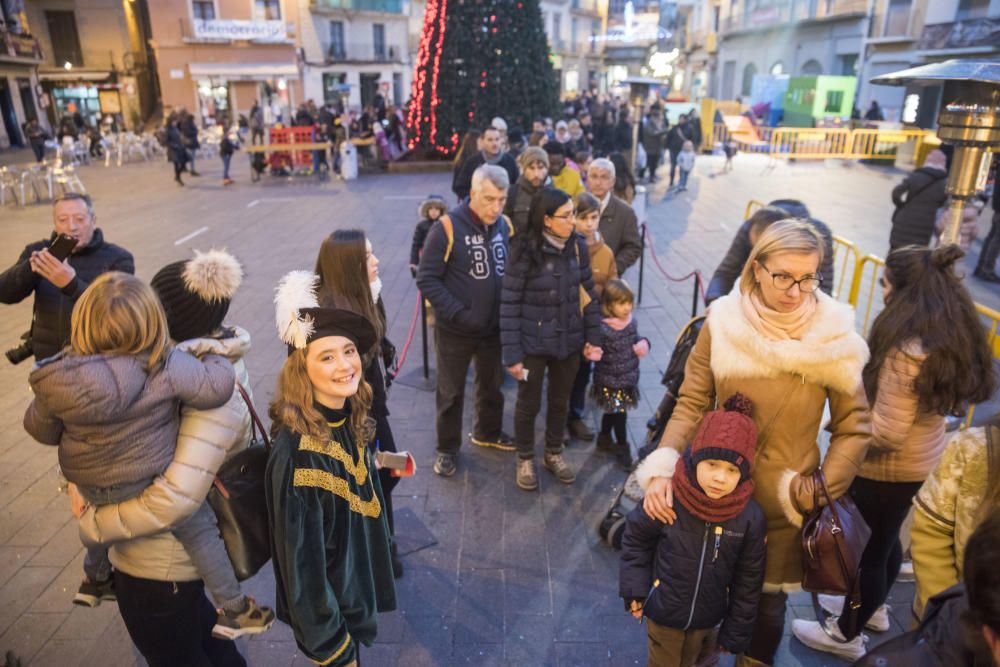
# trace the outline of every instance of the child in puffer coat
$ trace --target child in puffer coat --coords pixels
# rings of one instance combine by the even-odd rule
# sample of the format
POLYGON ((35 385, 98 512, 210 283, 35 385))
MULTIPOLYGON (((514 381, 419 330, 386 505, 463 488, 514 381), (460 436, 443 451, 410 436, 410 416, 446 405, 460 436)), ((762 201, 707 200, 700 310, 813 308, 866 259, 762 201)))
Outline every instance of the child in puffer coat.
POLYGON ((640 503, 628 516, 622 543, 619 592, 629 613, 647 621, 649 642, 648 664, 660 667, 687 667, 708 658, 713 651, 741 655, 749 646, 764 578, 766 553, 766 520, 762 509, 751 497, 755 487, 751 478, 758 434, 751 416, 752 404, 746 396, 736 393, 725 402, 725 409, 706 413, 690 447, 681 456, 669 448, 659 448, 646 458, 636 472, 643 490, 654 476, 672 476, 676 517, 669 525, 649 517, 640 503), (720 625, 716 647, 708 646, 711 631, 720 625))
POLYGON ((608 280, 601 295, 602 319, 601 327, 604 343, 602 359, 596 363, 592 391, 595 400, 604 412, 596 448, 614 453, 619 463, 629 471, 634 464, 627 434, 627 410, 634 409, 638 403, 639 360, 649 352, 650 345, 648 340, 638 334, 636 321, 632 314, 634 303, 634 295, 627 283, 619 279, 608 280), (618 445, 612 439, 612 430, 618 445))

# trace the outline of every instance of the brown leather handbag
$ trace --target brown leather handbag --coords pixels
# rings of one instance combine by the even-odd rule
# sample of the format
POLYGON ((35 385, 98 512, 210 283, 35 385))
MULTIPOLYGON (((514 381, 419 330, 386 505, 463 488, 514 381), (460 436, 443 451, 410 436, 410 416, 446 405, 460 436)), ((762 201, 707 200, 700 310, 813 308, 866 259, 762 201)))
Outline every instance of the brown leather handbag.
POLYGON ((804 521, 802 533, 803 573, 802 588, 812 594, 814 611, 821 626, 826 631, 825 615, 818 602, 818 593, 845 596, 845 605, 843 613, 846 617, 847 639, 851 639, 858 634, 858 614, 860 606, 860 561, 871 534, 871 530, 851 498, 846 494, 834 502, 830 495, 821 469, 812 474, 814 485, 814 509, 804 521))

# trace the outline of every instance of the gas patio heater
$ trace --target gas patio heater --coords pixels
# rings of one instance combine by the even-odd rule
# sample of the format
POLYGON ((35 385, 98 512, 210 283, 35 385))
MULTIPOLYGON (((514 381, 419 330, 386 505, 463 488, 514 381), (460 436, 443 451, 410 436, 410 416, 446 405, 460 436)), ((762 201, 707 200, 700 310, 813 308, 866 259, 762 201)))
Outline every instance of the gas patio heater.
POLYGON ((945 213, 946 223, 941 243, 957 243, 963 210, 968 199, 974 195, 978 175, 987 153, 1000 150, 1000 62, 973 60, 950 60, 882 75, 871 79, 871 83, 880 85, 943 84, 942 101, 938 119, 938 138, 954 146, 954 153, 946 187, 949 199, 945 213))

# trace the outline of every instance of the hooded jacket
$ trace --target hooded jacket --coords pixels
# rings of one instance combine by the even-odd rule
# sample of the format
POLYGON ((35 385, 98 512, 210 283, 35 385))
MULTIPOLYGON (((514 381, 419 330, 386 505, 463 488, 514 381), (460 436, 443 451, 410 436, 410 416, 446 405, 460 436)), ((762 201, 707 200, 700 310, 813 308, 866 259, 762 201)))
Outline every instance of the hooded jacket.
POLYGON ((70 255, 68 262, 76 272, 75 278, 62 290, 33 271, 28 260, 33 252, 49 247, 56 237, 54 232, 50 239, 28 245, 21 254, 16 264, 0 275, 0 303, 9 304, 18 303, 33 293, 35 297, 33 312, 32 336, 35 358, 40 361, 52 356, 64 347, 69 340, 72 309, 76 301, 90 284, 101 274, 112 271, 135 274, 133 255, 117 245, 105 242, 101 229, 96 228, 89 244, 84 248, 70 255))
POLYGON ((926 166, 916 170, 892 190, 892 202, 897 207, 892 217, 892 225, 890 235, 890 248, 894 249, 910 244, 925 246, 929 245, 933 234, 938 210, 947 200, 946 190, 947 172, 936 168, 926 166))
POLYGON ((459 335, 478 337, 487 337, 495 334, 499 328, 500 293, 506 265, 510 229, 502 217, 489 224, 477 222, 467 200, 449 212, 453 227, 450 253, 448 252, 449 240, 440 221, 435 222, 428 234, 420 260, 417 283, 422 295, 430 301, 435 310, 437 327, 459 335))
POLYGON ((527 226, 531 204, 534 196, 538 193, 542 186, 535 186, 522 176, 509 188, 504 213, 510 218, 516 232, 523 233, 527 226))
POLYGON ((59 464, 66 479, 78 485, 102 488, 150 479, 164 471, 173 458, 180 424, 179 409, 181 403, 199 409, 217 408, 232 398, 234 383, 234 369, 226 358, 210 354, 200 361, 183 351, 172 349, 167 355, 162 368, 150 374, 142 357, 122 355, 77 355, 66 352, 42 363, 30 373, 29 380, 35 397, 24 415, 24 427, 39 443, 59 446, 59 464))
MULTIPOLYGON (((108 545, 158 533, 180 523, 196 511, 204 501, 215 477, 215 473, 226 460, 247 447, 251 439, 251 419, 249 410, 238 389, 234 387, 228 401, 214 409, 201 410, 188 405, 182 406, 180 426, 173 458, 162 475, 157 476, 152 484, 137 497, 117 504, 98 507, 90 506, 79 520, 81 540, 88 546, 108 545)), ((250 348, 250 334, 242 328, 234 327, 218 338, 193 339, 179 344, 177 348, 199 357, 211 354, 223 356, 233 364, 237 383, 253 398, 244 358, 250 348)))
MULTIPOLYGON (((718 641, 720 647, 734 654, 742 653, 749 647, 764 576, 766 551, 766 519, 760 506, 751 499, 739 515, 722 523, 706 522, 696 517, 680 502, 675 501, 676 520, 671 525, 649 517, 640 503, 628 516, 623 538, 619 579, 619 595, 627 601, 634 599, 644 602, 643 614, 660 625, 683 630, 712 628, 721 623, 718 641)), ((656 455, 676 462, 679 456, 671 449, 656 455)), ((640 484, 649 482, 639 472, 640 484)))
POLYGON ((601 328, 603 340, 602 345, 603 354, 601 360, 595 363, 593 385, 615 389, 629 389, 637 387, 640 373, 639 359, 632 347, 641 340, 648 340, 638 334, 636 318, 630 314, 627 325, 620 329, 612 318, 602 319, 601 328))

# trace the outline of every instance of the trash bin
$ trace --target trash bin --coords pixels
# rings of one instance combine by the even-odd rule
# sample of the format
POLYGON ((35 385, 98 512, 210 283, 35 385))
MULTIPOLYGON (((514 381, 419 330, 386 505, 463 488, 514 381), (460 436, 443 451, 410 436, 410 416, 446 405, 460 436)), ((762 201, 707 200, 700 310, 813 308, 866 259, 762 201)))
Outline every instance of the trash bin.
POLYGON ((356 147, 349 141, 345 141, 340 148, 341 163, 340 172, 342 177, 346 180, 352 180, 358 178, 358 157, 356 147))

